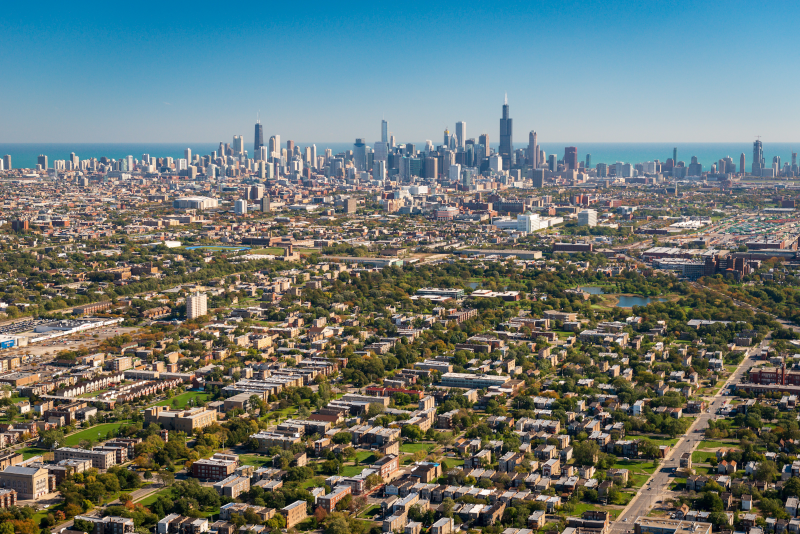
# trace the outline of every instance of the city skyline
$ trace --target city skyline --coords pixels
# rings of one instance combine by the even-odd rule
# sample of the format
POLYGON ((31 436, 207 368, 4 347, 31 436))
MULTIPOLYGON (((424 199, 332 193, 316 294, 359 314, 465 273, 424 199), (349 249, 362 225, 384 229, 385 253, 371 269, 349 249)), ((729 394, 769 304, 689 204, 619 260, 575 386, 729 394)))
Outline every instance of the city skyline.
POLYGON ((242 124, 251 124, 258 110, 266 132, 280 132, 285 138, 343 142, 364 136, 368 143, 379 139, 373 128, 375 117, 385 117, 397 139, 424 139, 463 120, 472 132, 495 132, 499 100, 507 91, 519 132, 547 132, 546 137, 572 143, 599 141, 687 142, 742 141, 758 135, 783 143, 797 139, 793 126, 800 111, 791 91, 796 75, 789 68, 795 56, 791 30, 770 23, 800 14, 795 4, 702 3, 632 6, 625 3, 585 2, 568 9, 542 2, 497 5, 445 3, 432 10, 421 6, 402 10, 356 3, 343 10, 335 6, 315 5, 298 17, 291 6, 244 3, 248 17, 230 17, 220 26, 208 21, 202 4, 189 12, 176 6, 158 6, 159 17, 125 16, 84 6, 48 5, 35 17, 22 6, 12 4, 0 25, 7 45, 5 76, 13 82, 0 87, 0 100, 8 103, 0 129, 0 142, 210 142, 242 133, 242 124), (712 72, 732 72, 747 64, 758 64, 762 72, 781 72, 779 83, 763 84, 759 75, 742 77, 735 84, 723 83, 712 72), (414 77, 389 67, 388 57, 397 52, 414 61, 414 77), (464 42, 453 48, 450 33, 439 31, 457 22, 464 42), (341 70, 342 59, 357 56, 369 68, 341 70), (436 49, 448 49, 446 64, 425 59, 436 49), (765 49, 759 27, 771 27, 769 45, 765 49), (208 75, 207 65, 218 65, 226 75, 208 75), (230 83, 226 74, 240 75, 244 83, 230 83))

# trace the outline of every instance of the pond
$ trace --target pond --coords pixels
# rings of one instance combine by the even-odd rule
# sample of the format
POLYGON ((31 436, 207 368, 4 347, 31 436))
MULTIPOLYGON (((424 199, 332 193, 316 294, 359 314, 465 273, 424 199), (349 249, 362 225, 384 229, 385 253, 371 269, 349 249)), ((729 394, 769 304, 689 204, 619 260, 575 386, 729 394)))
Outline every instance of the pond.
POLYGON ((619 301, 616 306, 623 308, 631 308, 635 306, 645 306, 651 303, 655 302, 659 302, 667 300, 666 298, 654 297, 632 296, 621 295, 617 297, 619 301))
POLYGON ((593 295, 598 295, 605 294, 605 293, 602 287, 594 286, 589 286, 585 287, 580 287, 579 289, 584 292, 593 295))
POLYGON ((468 285, 473 289, 475 289, 481 285, 480 282, 469 282, 468 285))

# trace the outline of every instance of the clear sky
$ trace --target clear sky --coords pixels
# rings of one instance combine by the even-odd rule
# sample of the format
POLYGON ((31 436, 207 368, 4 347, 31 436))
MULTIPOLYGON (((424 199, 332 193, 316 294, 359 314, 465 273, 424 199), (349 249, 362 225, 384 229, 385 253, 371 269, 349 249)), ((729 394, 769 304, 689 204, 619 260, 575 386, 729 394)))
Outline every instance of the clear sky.
POLYGON ((378 2, 350 2, 7 2, 0 18, 1 79, 0 84, 0 142, 229 142, 234 134, 243 134, 247 145, 253 142, 253 124, 259 109, 266 138, 274 134, 301 142, 348 142, 363 136, 370 145, 379 138, 382 116, 399 141, 440 141, 444 128, 466 120, 468 138, 487 131, 496 143, 503 96, 507 91, 517 143, 535 128, 542 141, 719 142, 752 140, 757 133, 767 142, 796 141, 800 102, 797 96, 799 48, 794 28, 800 14, 798 2, 717 1, 701 2, 664 1, 378 2))

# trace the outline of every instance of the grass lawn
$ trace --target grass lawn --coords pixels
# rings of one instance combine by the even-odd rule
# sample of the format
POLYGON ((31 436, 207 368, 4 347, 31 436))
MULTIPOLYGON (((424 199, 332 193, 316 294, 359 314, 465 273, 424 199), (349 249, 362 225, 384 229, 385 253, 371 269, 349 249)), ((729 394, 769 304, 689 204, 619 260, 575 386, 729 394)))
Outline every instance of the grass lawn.
POLYGON ((156 502, 159 496, 164 496, 171 497, 170 488, 165 488, 158 491, 137 502, 144 506, 148 506, 156 502))
POLYGON ((351 477, 361 473, 364 467, 362 466, 347 465, 342 467, 339 474, 345 477, 351 477))
POLYGON ((95 426, 68 436, 64 439, 64 443, 59 444, 64 447, 74 447, 79 445, 80 441, 85 440, 90 440, 94 442, 105 439, 107 434, 111 431, 119 429, 123 424, 127 424, 128 422, 122 423, 108 423, 95 426))
POLYGON ((358 515, 359 518, 369 519, 373 518, 380 513, 381 509, 381 505, 373 505, 368 507, 365 511, 358 515))
POLYGON ((621 460, 618 460, 613 466, 613 468, 620 469, 627 469, 635 473, 638 472, 652 474, 657 467, 653 466, 652 461, 621 460))
POLYGON ((400 451, 406 453, 412 454, 418 451, 423 450, 429 453, 435 448, 435 444, 423 443, 408 443, 400 445, 400 451))
POLYGON ((464 465, 464 459, 458 458, 450 458, 446 457, 442 459, 442 463, 447 465, 448 468, 451 468, 464 465))
POLYGON ((190 392, 186 392, 170 399, 166 399, 155 404, 152 406, 173 406, 173 401, 177 401, 177 408, 182 409, 190 402, 188 401, 195 399, 194 402, 198 400, 207 401, 210 397, 210 393, 192 391, 190 392))
POLYGON ((263 466, 267 463, 271 463, 271 459, 266 456, 251 454, 253 455, 240 455, 239 458, 240 462, 244 465, 249 465, 259 467, 263 466))
POLYGON ((726 442, 710 440, 704 440, 699 444, 698 449, 705 449, 728 448, 735 448, 739 450, 738 443, 734 442, 726 442))
POLYGON ((677 491, 683 490, 685 488, 687 479, 681 477, 677 477, 670 483, 669 488, 670 490, 677 491))
POLYGON ((625 506, 632 500, 636 493, 620 492, 618 497, 613 504, 625 506))
POLYGON ((263 248, 254 250, 247 251, 247 255, 248 254, 275 255, 282 256, 284 255, 284 249, 279 247, 271 247, 267 248, 263 248))
POLYGON ((634 474, 629 477, 633 482, 634 488, 639 488, 643 486, 647 481, 649 479, 649 475, 634 474))
POLYGON ((23 458, 26 460, 34 456, 42 455, 50 451, 36 447, 35 447, 27 447, 20 449, 16 452, 23 454, 23 458))
POLYGON ((362 464, 370 464, 374 463, 377 459, 374 453, 370 451, 358 451, 356 456, 357 463, 362 464))
POLYGON ((716 458, 716 453, 712 452, 701 452, 697 451, 692 453, 692 461, 696 463, 709 463, 709 458, 716 458))

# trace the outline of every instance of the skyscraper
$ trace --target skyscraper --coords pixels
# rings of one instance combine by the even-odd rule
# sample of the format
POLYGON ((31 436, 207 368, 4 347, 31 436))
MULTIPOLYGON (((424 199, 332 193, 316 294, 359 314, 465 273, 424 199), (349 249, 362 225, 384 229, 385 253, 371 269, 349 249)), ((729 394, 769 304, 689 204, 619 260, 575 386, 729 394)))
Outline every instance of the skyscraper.
POLYGON ((290 160, 291 159, 294 153, 295 144, 293 140, 288 140, 286 145, 287 149, 287 156, 290 160))
POLYGON ((259 148, 264 145, 263 125, 261 124, 259 119, 255 125, 254 150, 254 155, 259 153, 259 148))
POLYGON ((268 154, 270 158, 275 157, 280 157, 280 135, 276 135, 269 138, 269 149, 268 154))
POLYGON ((674 147, 673 150, 673 163, 674 161, 677 166, 678 159, 677 158, 677 147, 674 147))
MULTIPOLYGON (((502 117, 500 120, 500 142, 499 153, 503 162, 503 169, 505 170, 510 169, 511 163, 511 159, 513 148, 513 125, 512 120, 509 116, 509 106, 507 102, 507 95, 506 95, 502 109, 502 117)), ((487 154, 488 152, 488 144, 487 146, 487 154)))
MULTIPOLYGON (((191 163, 192 159, 191 158, 191 150, 190 148, 186 148, 184 152, 187 165, 191 163)), ((130 167, 129 170, 131 170, 130 167)))
POLYGON ((233 151, 234 155, 243 155, 244 151, 243 144, 243 139, 241 135, 235 135, 233 138, 233 151))
POLYGON ((4 164, 5 170, 11 170, 12 168, 12 162, 11 155, 5 155, 4 158, 4 164))
POLYGON ((462 149, 465 147, 466 135, 466 122, 460 121, 456 123, 456 127, 457 147, 462 149))
POLYGON ((353 161, 356 171, 367 171, 367 162, 366 145, 363 138, 357 138, 354 144, 353 151, 353 161))
POLYGON ((37 159, 37 165, 41 165, 42 169, 47 169, 48 167, 48 157, 45 155, 39 155, 37 159))
POLYGON ((758 138, 753 144, 753 151, 752 174, 755 176, 761 176, 765 163, 763 153, 763 146, 761 141, 758 138))
POLYGON ((564 166, 569 170, 578 170, 578 158, 577 147, 565 147, 564 166))
POLYGON ((550 171, 555 172, 557 169, 557 159, 555 154, 550 154, 549 158, 548 159, 548 166, 550 171))
POLYGON ((450 133, 448 128, 447 127, 444 131, 443 138, 443 145, 444 149, 448 149, 450 146, 450 133))
POLYGON ((388 143, 388 123, 386 120, 382 120, 381 123, 381 142, 384 143, 388 143))
MULTIPOLYGON (((491 153, 489 145, 489 135, 485 133, 479 136, 479 144, 484 147, 484 152, 482 157, 488 157, 491 153)), ((478 162, 479 164, 482 162, 478 162)))
POLYGON ((591 154, 587 154, 586 157, 585 163, 585 167, 587 170, 591 168, 591 154))
POLYGON ((538 162, 539 150, 537 142, 537 134, 534 130, 529 133, 529 140, 528 153, 529 165, 534 169, 538 168, 538 162))
POLYGON ((740 158, 740 172, 743 176, 744 175, 746 174, 745 166, 746 162, 746 158, 745 153, 741 153, 740 158))

